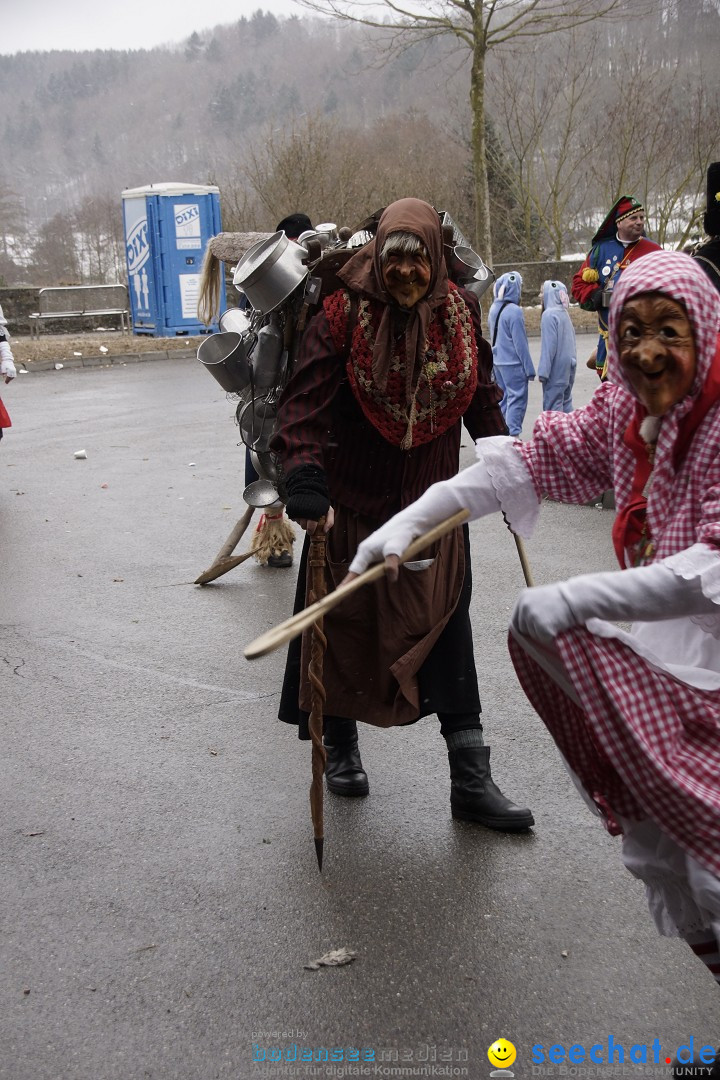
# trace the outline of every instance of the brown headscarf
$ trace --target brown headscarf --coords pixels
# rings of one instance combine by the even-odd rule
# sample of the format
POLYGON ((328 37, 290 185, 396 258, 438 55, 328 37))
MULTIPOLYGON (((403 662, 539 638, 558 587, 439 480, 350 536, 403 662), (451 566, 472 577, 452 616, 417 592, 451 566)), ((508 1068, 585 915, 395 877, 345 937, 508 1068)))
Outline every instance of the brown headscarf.
POLYGON ((384 286, 380 254, 389 235, 398 232, 406 232, 418 237, 427 249, 431 267, 431 276, 428 291, 408 312, 405 336, 407 365, 406 376, 406 405, 412 401, 414 384, 420 373, 427 331, 433 312, 448 296, 448 279, 443 250, 442 228, 438 212, 429 204, 416 198, 403 198, 389 205, 381 216, 375 238, 348 261, 337 274, 350 289, 385 304, 374 346, 372 371, 374 381, 382 392, 386 389, 392 352, 393 334, 392 320, 393 310, 402 311, 384 286))

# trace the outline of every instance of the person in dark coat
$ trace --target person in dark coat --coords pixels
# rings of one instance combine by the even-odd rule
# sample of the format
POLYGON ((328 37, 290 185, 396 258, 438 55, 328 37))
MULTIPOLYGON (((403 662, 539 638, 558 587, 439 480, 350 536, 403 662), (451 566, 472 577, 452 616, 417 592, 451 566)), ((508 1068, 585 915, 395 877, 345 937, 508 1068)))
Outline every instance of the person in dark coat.
POLYGON ((716 289, 720 292, 720 162, 713 162, 709 167, 707 173, 707 203, 703 221, 706 237, 698 244, 694 246, 691 252, 692 257, 698 260, 699 264, 709 277, 716 289))
MULTIPOLYGON (((442 228, 438 212, 420 199, 401 199, 384 209, 375 237, 346 262, 338 274, 346 287, 330 295, 305 331, 293 374, 281 400, 272 448, 279 456, 285 476, 287 513, 312 535, 323 518, 327 535, 326 587, 330 592, 343 578, 361 540, 434 483, 458 473, 462 421, 474 439, 508 432, 498 404, 502 394, 492 378, 492 353, 482 336, 478 299, 449 281, 444 259, 442 228)), ((511 803, 493 782, 482 727, 469 612, 471 577, 467 527, 458 527, 404 569, 401 588, 390 591, 382 580, 358 592, 323 620, 327 644, 323 667, 327 787, 337 795, 366 796, 370 785, 360 757, 357 721, 385 727, 409 724, 436 712, 449 753, 452 815, 503 831, 525 830, 534 823, 530 810, 511 803)), ((308 679, 309 633, 289 646, 279 719, 299 726, 300 738, 306 737, 312 695, 308 679)), ((306 606, 307 537, 298 576, 296 611, 306 606)))

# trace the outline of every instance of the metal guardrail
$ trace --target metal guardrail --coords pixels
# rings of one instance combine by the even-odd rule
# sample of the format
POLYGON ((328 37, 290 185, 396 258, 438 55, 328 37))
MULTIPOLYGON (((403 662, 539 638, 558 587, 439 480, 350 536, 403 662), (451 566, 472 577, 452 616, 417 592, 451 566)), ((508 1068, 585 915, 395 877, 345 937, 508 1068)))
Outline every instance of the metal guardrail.
POLYGON ((131 328, 129 303, 127 287, 123 283, 111 284, 79 286, 45 287, 40 289, 38 295, 38 311, 29 315, 31 336, 38 336, 43 321, 73 318, 118 316, 122 331, 129 334, 131 328))

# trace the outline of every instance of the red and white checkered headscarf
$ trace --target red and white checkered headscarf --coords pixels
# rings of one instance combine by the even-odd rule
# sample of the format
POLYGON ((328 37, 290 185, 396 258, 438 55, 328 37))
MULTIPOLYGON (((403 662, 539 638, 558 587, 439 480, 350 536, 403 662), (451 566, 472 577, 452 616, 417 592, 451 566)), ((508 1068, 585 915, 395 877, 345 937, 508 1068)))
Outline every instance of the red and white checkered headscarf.
POLYGON ((655 251, 633 262, 623 272, 614 290, 609 321, 608 356, 608 380, 621 385, 632 392, 632 388, 625 376, 619 362, 618 336, 620 316, 624 305, 629 299, 641 293, 660 292, 684 305, 693 329, 695 341, 697 364, 696 378, 691 389, 690 398, 694 399, 704 384, 710 369, 717 344, 717 336, 720 331, 720 296, 705 273, 691 256, 679 252, 655 251))
MULTIPOLYGON (((659 292, 682 304, 686 309, 693 331, 696 355, 696 374, 689 393, 663 416, 654 459, 652 493, 647 505, 647 519, 652 536, 657 540, 669 532, 668 519, 671 509, 676 474, 684 456, 683 445, 687 448, 701 420, 716 414, 720 391, 718 336, 720 329, 720 297, 704 272, 690 256, 676 252, 657 251, 643 257, 630 265, 623 273, 613 294, 609 324, 609 379, 620 384, 635 396, 619 361, 619 324, 624 305, 631 298, 643 293, 659 292)), ((718 436, 713 430, 713 437, 693 446, 693 454, 714 455, 718 436)), ((637 428, 647 410, 638 403, 632 426, 637 428)), ((693 542, 692 527, 688 521, 687 546, 693 542)), ((616 520, 616 530, 622 530, 621 522, 616 520)), ((620 546, 619 535, 615 545, 620 546)))

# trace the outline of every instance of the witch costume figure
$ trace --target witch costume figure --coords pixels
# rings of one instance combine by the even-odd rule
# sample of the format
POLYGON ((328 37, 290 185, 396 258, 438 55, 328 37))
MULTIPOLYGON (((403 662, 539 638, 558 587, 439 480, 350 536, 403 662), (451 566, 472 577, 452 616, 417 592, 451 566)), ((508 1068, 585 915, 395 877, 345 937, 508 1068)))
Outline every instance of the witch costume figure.
MULTIPOLYGON (((444 260, 442 226, 437 210, 421 200, 406 198, 389 205, 382 214, 375 237, 348 260, 338 274, 346 287, 331 294, 305 331, 292 377, 281 399, 272 447, 279 455, 285 476, 287 513, 312 535, 323 518, 327 532, 326 592, 342 581, 361 540, 435 482, 453 476, 458 470, 462 422, 475 440, 508 432, 498 405, 501 394, 492 377, 491 350, 482 335, 477 297, 449 281, 444 260)), ((370 786, 359 752, 357 721, 381 727, 405 725, 436 712, 449 752, 452 815, 504 831, 524 830, 533 824, 531 810, 514 805, 495 785, 490 772, 489 747, 484 744, 469 611, 472 584, 467 527, 459 527, 402 570, 401 587, 389 589, 383 580, 361 590, 324 618, 324 738, 327 756, 325 779, 329 791, 342 796, 367 796, 370 786)), ((298 725, 300 738, 306 738, 312 696, 308 676, 309 634, 290 645, 279 714, 281 720, 298 725)), ((295 611, 306 606, 307 536, 299 570, 295 611)))
POLYGON ((720 345, 720 297, 696 261, 686 254, 653 252, 627 268, 617 286, 610 311, 608 377, 586 407, 568 414, 543 412, 528 443, 499 437, 477 443, 478 463, 428 492, 363 543, 350 568, 354 575, 385 556, 392 566, 412 538, 463 506, 476 518, 501 509, 514 532, 530 536, 542 497, 583 504, 600 485, 614 488, 618 512, 612 536, 621 570, 591 574, 523 592, 510 624, 509 648, 523 689, 553 736, 572 773, 612 834, 622 834, 622 857, 630 872, 645 882, 651 914, 661 935, 680 935, 720 982, 720 345), (629 633, 613 625, 614 620, 634 623, 629 633))

